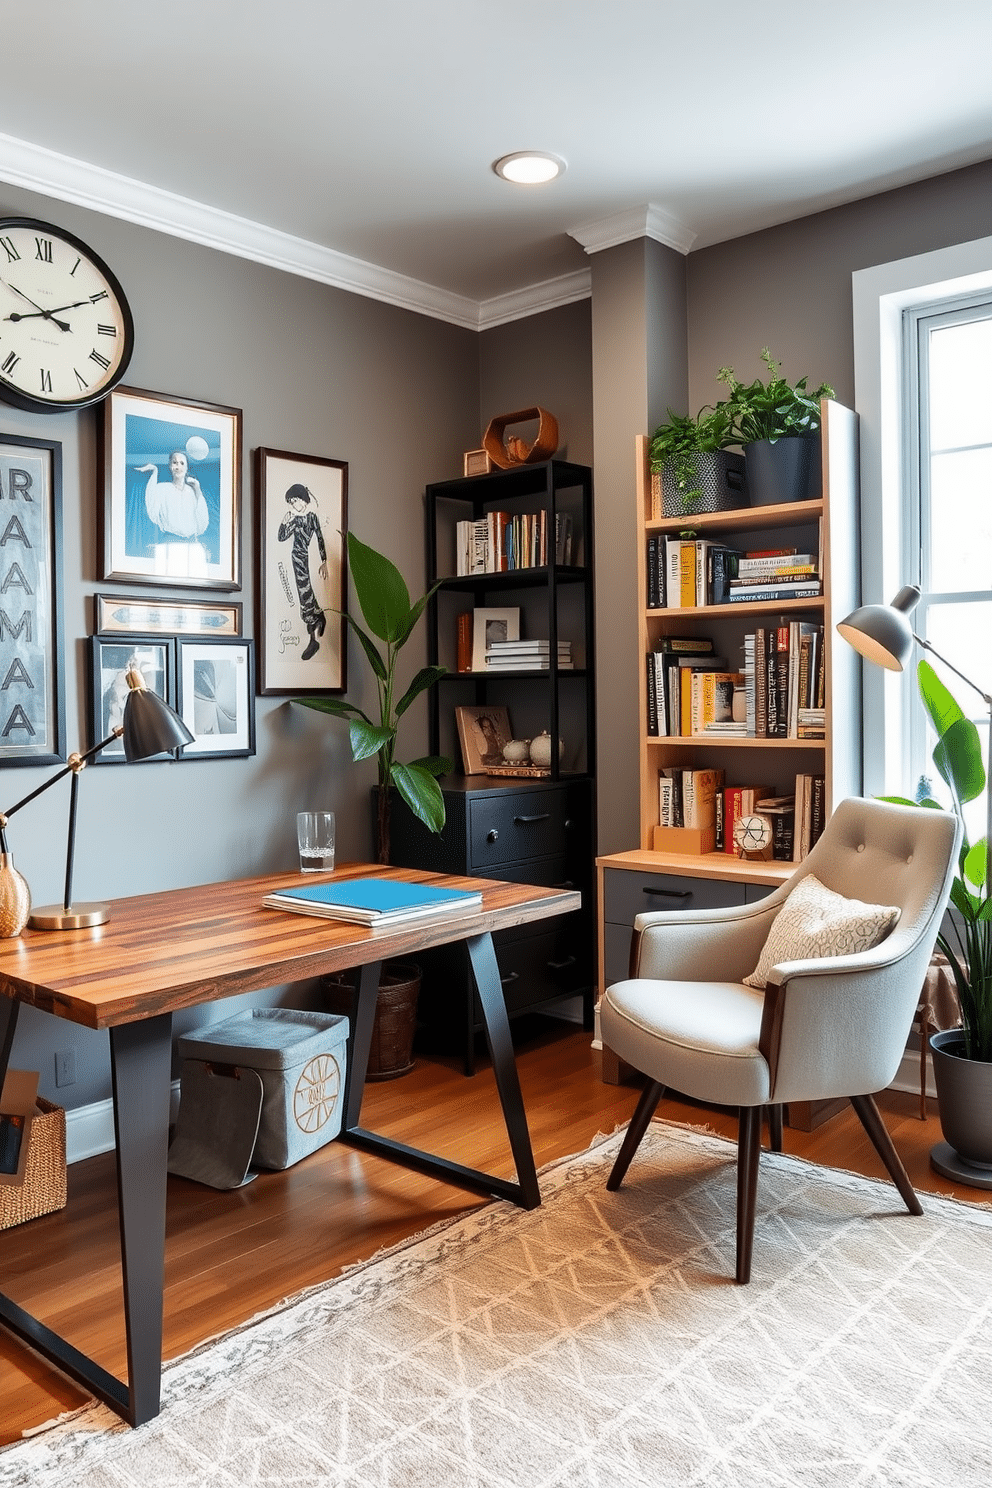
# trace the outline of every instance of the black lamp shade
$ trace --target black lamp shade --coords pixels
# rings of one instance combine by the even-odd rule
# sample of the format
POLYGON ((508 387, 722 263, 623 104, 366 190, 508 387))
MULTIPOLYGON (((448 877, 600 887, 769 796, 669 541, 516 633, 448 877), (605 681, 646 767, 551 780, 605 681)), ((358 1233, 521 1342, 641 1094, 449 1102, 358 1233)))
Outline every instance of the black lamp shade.
POLYGON ((890 605, 869 605, 861 607, 836 625, 838 632, 857 652, 868 660, 889 670, 902 671, 912 654, 915 638, 908 616, 919 600, 921 591, 916 585, 903 586, 890 605))
POLYGON ((132 668, 126 676, 130 690, 125 705, 123 720, 123 741, 126 759, 131 762, 174 750, 194 741, 194 736, 175 712, 163 699, 148 689, 138 671, 132 668))

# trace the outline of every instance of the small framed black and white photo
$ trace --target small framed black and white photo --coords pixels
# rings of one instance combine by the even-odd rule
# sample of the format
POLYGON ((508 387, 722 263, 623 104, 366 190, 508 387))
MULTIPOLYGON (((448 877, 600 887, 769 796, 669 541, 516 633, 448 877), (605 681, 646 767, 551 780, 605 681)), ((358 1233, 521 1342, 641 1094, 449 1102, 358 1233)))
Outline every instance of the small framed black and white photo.
MULTIPOLYGON (((122 725, 124 708, 129 692, 126 674, 133 667, 141 674, 147 688, 171 706, 175 706, 175 641, 157 635, 91 636, 91 703, 90 726, 91 744, 110 736, 114 728, 122 725)), ((93 764, 126 763, 123 739, 118 737, 95 757, 93 764)), ((159 761, 176 757, 170 752, 151 757, 159 761)))
POLYGON ((254 695, 254 643, 250 638, 194 640, 180 637, 177 641, 177 712, 194 736, 194 741, 181 749, 180 758, 249 756, 255 753, 254 695))

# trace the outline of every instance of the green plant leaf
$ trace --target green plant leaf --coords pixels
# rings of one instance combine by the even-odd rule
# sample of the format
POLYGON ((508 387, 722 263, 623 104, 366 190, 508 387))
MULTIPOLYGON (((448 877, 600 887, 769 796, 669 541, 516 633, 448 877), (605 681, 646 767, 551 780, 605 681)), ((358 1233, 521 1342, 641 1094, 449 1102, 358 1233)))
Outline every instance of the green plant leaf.
POLYGON ((937 675, 932 666, 924 658, 918 662, 917 673, 918 686, 921 698, 933 724, 938 739, 942 738, 954 722, 965 716, 956 700, 937 675))
POLYGON ((332 699, 321 697, 296 697, 292 701, 319 712, 334 716, 346 718, 357 717, 365 719, 369 722, 366 714, 357 706, 340 699, 332 699))
POLYGON ((451 773, 454 767, 452 759, 444 756, 426 756, 411 762, 411 766, 416 766, 427 771, 432 777, 439 777, 451 773))
POLYGON ((350 572, 361 610, 369 629, 379 638, 395 644, 401 636, 410 633, 410 601, 408 589, 399 571, 389 559, 361 541, 350 530, 347 537, 350 572))
POLYGON ((366 719, 353 719, 350 725, 350 738, 353 760, 357 762, 375 755, 395 737, 395 730, 371 724, 366 719))
POLYGON ((403 646, 411 633, 429 601, 434 594, 441 586, 444 580, 439 580, 427 590, 423 596, 414 604, 410 611, 406 627, 396 642, 397 649, 403 646))
POLYGON ((972 720, 960 716, 938 740, 932 754, 935 766, 954 794, 956 801, 962 804, 972 801, 984 792, 986 778, 978 732, 972 720))
POLYGON ((347 618, 350 627, 359 640, 376 677, 381 681, 386 681, 388 675, 387 664, 373 641, 350 614, 347 618))
POLYGON ((445 675, 447 668, 440 666, 430 666, 421 669, 412 680, 406 692, 395 706, 396 718, 400 717, 420 694, 436 683, 441 676, 445 675))
POLYGON ((982 839, 970 847, 962 866, 967 881, 979 888, 984 887, 986 883, 987 861, 986 841, 982 839))
POLYGON ((390 773, 391 781, 404 801, 416 817, 433 832, 441 832, 445 822, 445 811, 443 795, 432 774, 420 766, 394 763, 390 773))

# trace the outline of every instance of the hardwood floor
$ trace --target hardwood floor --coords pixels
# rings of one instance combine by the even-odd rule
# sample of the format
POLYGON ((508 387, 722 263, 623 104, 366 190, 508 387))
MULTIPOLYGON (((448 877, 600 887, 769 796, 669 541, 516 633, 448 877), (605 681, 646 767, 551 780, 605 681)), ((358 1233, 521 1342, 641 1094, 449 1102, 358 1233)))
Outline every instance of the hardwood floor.
MULTIPOLYGON (((384 1247, 477 1205, 479 1199, 334 1142, 286 1172, 266 1174, 241 1190, 222 1193, 170 1176, 164 1337, 164 1354, 169 1359, 384 1247)), ((107 1154, 70 1166, 68 1209, 0 1233, 3 1290, 121 1378, 125 1372, 113 1155, 107 1154)), ((369 1085, 362 1114, 366 1125, 488 1171, 511 1176, 492 1076, 483 1061, 475 1078, 464 1078, 458 1057, 420 1056, 413 1071, 399 1080, 369 1085)), ((537 1165, 584 1149, 596 1134, 628 1121, 637 1096, 634 1087, 603 1084, 588 1033, 552 1020, 535 1020, 517 1036, 518 1062, 537 1165)), ((0 1445, 84 1402, 84 1392, 0 1331, 0 1445)), ((886 1092, 878 1102, 915 1187, 976 1203, 986 1203, 986 1191, 954 1185, 930 1169, 929 1149, 942 1138, 933 1101, 927 1122, 919 1121, 917 1097, 886 1092)), ((785 1128, 784 1150, 829 1165, 883 1178, 884 1171, 851 1108, 810 1134, 785 1128)), ((736 1117, 729 1111, 665 1099, 658 1115, 736 1137, 736 1117)))

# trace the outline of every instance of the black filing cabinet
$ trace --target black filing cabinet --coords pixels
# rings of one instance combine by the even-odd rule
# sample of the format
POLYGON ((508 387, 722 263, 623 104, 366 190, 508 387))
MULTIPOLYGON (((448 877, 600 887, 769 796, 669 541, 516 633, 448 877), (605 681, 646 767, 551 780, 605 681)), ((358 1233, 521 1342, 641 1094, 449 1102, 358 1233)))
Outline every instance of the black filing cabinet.
MULTIPOLYGON (((594 898, 593 783, 589 777, 529 779, 449 776, 441 782, 447 819, 441 834, 430 834, 394 795, 391 819, 391 863, 453 874, 577 889, 582 893, 582 910, 568 915, 496 933, 494 941, 508 1013, 513 1018, 556 999, 582 997, 584 1027, 593 1027, 596 927, 594 898)), ((426 1030, 457 1037, 463 1048, 466 1074, 475 1072, 475 1035, 482 1027, 481 1014, 464 945, 433 949, 418 958, 424 972, 417 1017, 426 1030)))

